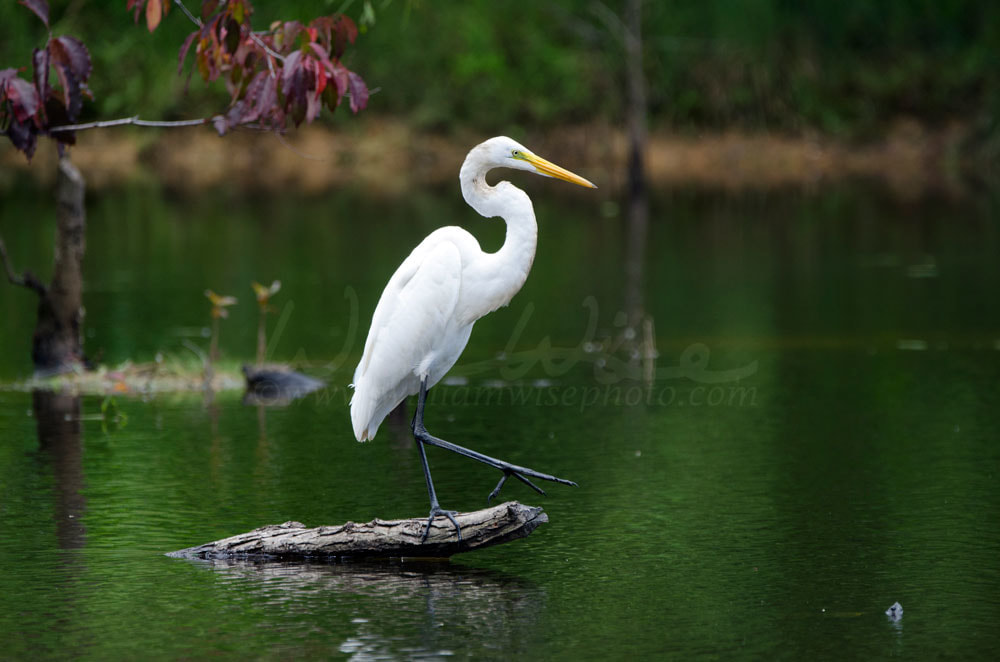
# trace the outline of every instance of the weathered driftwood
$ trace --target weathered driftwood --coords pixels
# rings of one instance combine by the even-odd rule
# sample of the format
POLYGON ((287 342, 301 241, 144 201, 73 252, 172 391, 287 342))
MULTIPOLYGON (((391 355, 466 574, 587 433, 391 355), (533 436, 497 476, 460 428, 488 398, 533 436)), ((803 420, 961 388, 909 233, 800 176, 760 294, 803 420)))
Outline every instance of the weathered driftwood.
POLYGON ((456 514, 455 518, 461 527, 462 541, 458 541, 454 525, 442 515, 433 520, 426 543, 422 539, 427 521, 427 517, 399 520, 376 520, 366 523, 347 522, 343 525, 308 528, 302 523, 293 521, 262 527, 249 532, 167 554, 173 557, 215 559, 225 558, 300 559, 392 558, 409 557, 446 557, 526 537, 540 524, 549 520, 540 507, 526 506, 514 501, 477 511, 456 514))

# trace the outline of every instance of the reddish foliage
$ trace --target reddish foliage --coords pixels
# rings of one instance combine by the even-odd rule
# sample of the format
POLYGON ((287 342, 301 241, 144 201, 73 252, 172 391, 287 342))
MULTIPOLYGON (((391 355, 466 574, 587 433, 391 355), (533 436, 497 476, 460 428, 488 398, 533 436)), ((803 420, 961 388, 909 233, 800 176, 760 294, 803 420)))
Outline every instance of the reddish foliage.
MULTIPOLYGON (((339 62, 347 45, 354 42, 358 34, 356 24, 346 16, 320 16, 305 26, 298 21, 276 22, 265 32, 253 32, 251 25, 253 7, 250 0, 203 0, 201 8, 201 25, 185 39, 179 50, 178 63, 181 72, 193 48, 194 68, 207 83, 223 77, 231 96, 230 108, 225 114, 213 118, 213 124, 221 135, 238 125, 253 123, 275 130, 283 130, 290 119, 295 125, 315 120, 324 106, 333 112, 345 96, 350 96, 350 109, 356 113, 367 107, 368 89, 362 78, 339 62)), ((138 13, 144 4, 148 7, 155 0, 129 0, 129 7, 138 13)))
MULTIPOLYGON (((86 84, 92 69, 90 55, 83 43, 72 36, 49 37, 46 47, 33 49, 32 58, 33 75, 31 83, 20 77, 16 69, 6 69, 0 72, 0 126, 17 149, 23 152, 30 159, 34 152, 39 134, 47 134, 49 127, 75 122, 82 108, 83 96, 90 96, 86 84), (58 87, 52 87, 51 69, 55 71, 58 87)), ((24 0, 20 3, 31 9, 48 26, 48 7, 42 0, 24 0)), ((73 143, 75 139, 73 132, 59 132, 52 135, 60 142, 73 143)))
MULTIPOLYGON (((183 41, 178 56, 179 74, 194 46, 194 67, 207 83, 222 77, 232 97, 228 111, 213 118, 213 125, 221 135, 239 125, 254 124, 277 131, 285 130, 290 119, 295 125, 315 120, 325 106, 333 113, 346 95, 354 114, 367 107, 369 92, 363 79, 340 62, 346 48, 355 41, 359 33, 353 21, 344 15, 318 17, 305 26, 298 21, 276 22, 265 32, 254 32, 251 26, 252 0, 202 0, 200 26, 183 41)), ((82 42, 72 36, 50 36, 44 48, 35 49, 32 56, 33 81, 21 77, 19 69, 0 69, 0 130, 30 159, 40 135, 50 135, 60 142, 74 143, 74 132, 51 130, 78 121, 84 96, 90 96, 86 83, 92 71, 90 54, 82 42)), ((126 0, 126 10, 133 12, 136 23, 144 15, 147 28, 153 32, 170 9, 170 0, 126 0)), ((48 26, 48 6, 46 0, 18 0, 48 26)))
POLYGON ((224 76, 231 95, 231 106, 227 113, 214 119, 213 124, 221 135, 239 124, 255 123, 277 130, 283 129, 289 119, 296 125, 314 120, 325 105, 332 113, 346 95, 350 95, 350 109, 356 113, 367 106, 368 90, 362 78, 344 67, 339 59, 347 45, 357 38, 356 25, 347 16, 322 16, 305 25, 295 20, 275 23, 268 32, 254 33, 249 23, 253 10, 250 0, 208 0, 202 4, 202 26, 186 38, 178 54, 181 70, 194 44, 194 66, 206 82, 224 76), (327 84, 331 79, 335 82, 332 88, 327 84))
POLYGON ((49 9, 46 0, 18 0, 20 4, 28 8, 48 27, 49 25, 49 9))

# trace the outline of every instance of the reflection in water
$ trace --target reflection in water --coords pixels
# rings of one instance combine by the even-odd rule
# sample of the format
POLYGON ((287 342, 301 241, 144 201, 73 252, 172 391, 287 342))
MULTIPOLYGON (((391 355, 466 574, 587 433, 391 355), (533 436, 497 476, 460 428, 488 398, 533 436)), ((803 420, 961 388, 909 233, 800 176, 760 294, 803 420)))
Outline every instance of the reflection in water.
POLYGON ((32 402, 40 451, 48 456, 52 463, 56 492, 55 516, 59 546, 63 549, 73 549, 82 548, 86 541, 82 517, 86 508, 86 500, 82 493, 83 485, 81 426, 80 417, 81 408, 80 397, 67 395, 45 390, 33 390, 32 402))
POLYGON ((649 219, 649 209, 646 189, 642 181, 640 172, 631 176, 630 197, 628 210, 625 265, 625 291, 624 295, 626 319, 625 328, 622 333, 622 345, 633 365, 641 365, 643 382, 649 387, 654 380, 656 351, 653 317, 646 312, 644 301, 643 279, 649 219))
POLYGON ((285 406, 325 386, 323 381, 292 370, 284 366, 258 367, 243 365, 242 369, 246 382, 246 390, 242 404, 249 405, 285 406))
POLYGON ((324 564, 258 563, 236 560, 189 561, 209 566, 242 594, 249 593, 255 607, 272 607, 293 618, 312 614, 332 599, 339 603, 353 605, 346 635, 339 645, 339 651, 358 659, 438 656, 451 654, 449 648, 466 636, 488 647, 490 641, 506 656, 515 656, 538 636, 537 628, 546 603, 546 591, 527 581, 491 571, 454 565, 444 562, 401 562, 393 564, 324 564))

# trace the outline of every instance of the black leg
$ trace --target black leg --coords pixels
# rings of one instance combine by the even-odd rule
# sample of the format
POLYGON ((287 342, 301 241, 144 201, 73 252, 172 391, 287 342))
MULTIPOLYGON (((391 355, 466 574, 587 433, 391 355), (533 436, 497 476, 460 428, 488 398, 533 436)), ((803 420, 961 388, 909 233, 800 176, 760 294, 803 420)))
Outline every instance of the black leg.
MULTIPOLYGON (((525 483, 540 494, 545 495, 544 491, 528 479, 528 477, 559 483, 572 486, 577 486, 575 482, 560 478, 528 468, 514 465, 435 437, 428 433, 423 422, 426 397, 426 378, 421 383, 417 408, 412 425, 414 435, 417 440, 423 455, 423 445, 427 444, 443 448, 493 467, 503 472, 503 477, 488 497, 488 503, 497 496, 508 478, 512 476, 525 483)), ((430 487, 429 471, 424 460, 425 472, 430 487)), ((432 507, 436 501, 432 493, 432 507)))
POLYGON ((462 540, 461 531, 459 526, 454 516, 455 512, 441 509, 437 499, 430 472, 423 443, 418 439, 418 448, 424 470, 431 506, 430 514, 427 523, 421 542, 426 542, 430 529, 431 524, 436 516, 442 515, 446 517, 454 524, 459 542, 462 540))
MULTIPOLYGON (((434 518, 440 515, 447 517, 455 527, 459 543, 462 539, 460 528, 454 516, 455 512, 441 509, 432 480, 423 442, 420 438, 416 437, 417 445, 425 476, 431 507, 429 516, 421 542, 426 542, 434 518)), ((422 420, 424 403, 426 396, 425 379, 421 386, 417 410, 411 426, 415 429, 418 424, 422 427, 422 420)))

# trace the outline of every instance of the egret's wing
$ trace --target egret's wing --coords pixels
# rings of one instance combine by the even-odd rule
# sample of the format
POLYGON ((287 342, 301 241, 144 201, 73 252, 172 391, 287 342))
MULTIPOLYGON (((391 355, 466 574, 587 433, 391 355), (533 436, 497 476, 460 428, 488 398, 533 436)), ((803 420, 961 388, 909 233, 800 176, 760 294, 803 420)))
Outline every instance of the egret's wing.
POLYGON ((354 376, 355 393, 352 403, 352 416, 359 439, 366 431, 371 439, 381 421, 402 399, 416 391, 419 384, 418 371, 431 360, 454 312, 460 292, 462 267, 460 251, 454 243, 446 240, 416 249, 404 262, 390 280, 377 305, 363 356, 354 376))

